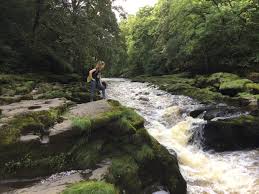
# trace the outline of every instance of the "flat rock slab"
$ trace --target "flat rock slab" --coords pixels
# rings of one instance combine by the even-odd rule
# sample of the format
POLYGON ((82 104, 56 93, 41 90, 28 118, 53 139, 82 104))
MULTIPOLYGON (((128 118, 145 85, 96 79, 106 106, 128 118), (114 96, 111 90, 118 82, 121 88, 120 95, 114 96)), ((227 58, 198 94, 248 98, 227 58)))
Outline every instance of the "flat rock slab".
POLYGON ((30 135, 21 136, 20 139, 21 142, 25 142, 38 141, 40 140, 40 137, 36 135, 34 135, 28 134, 30 135))
POLYGON ((111 106, 107 101, 108 100, 98 100, 100 101, 90 102, 92 103, 79 104, 71 109, 69 112, 71 115, 81 117, 85 117, 83 116, 89 117, 91 118, 96 116, 97 115, 111 110, 112 107, 111 106))
MULTIPOLYGON (((99 101, 91 102, 89 103, 79 104, 73 107, 69 110, 68 115, 70 115, 70 117, 87 117, 92 118, 100 114, 111 110, 111 105, 105 100, 101 100, 99 101)), ((73 136, 80 135, 82 131, 77 129, 73 128, 71 119, 67 119, 62 122, 57 124, 49 130, 49 142, 52 144, 59 143, 63 141, 66 141, 72 138, 73 140, 73 136)))
POLYGON ((80 182, 80 181, 95 180, 100 181, 107 175, 109 167, 111 166, 111 160, 107 159, 96 165, 99 167, 95 170, 87 169, 83 171, 76 171, 64 172, 56 174, 53 175, 46 179, 41 181, 41 182, 29 187, 21 189, 18 189, 10 192, 6 192, 6 193, 25 194, 56 194, 60 193, 66 189, 68 185, 80 182))
POLYGON ((68 102, 66 99, 54 98, 56 99, 51 99, 45 100, 47 99, 37 100, 25 100, 20 102, 14 103, 7 105, 0 106, 0 108, 2 111, 2 116, 5 117, 11 117, 24 113, 39 111, 50 110, 48 109, 53 108, 60 107, 68 102))
POLYGON ((66 120, 61 123, 56 124, 53 128, 50 129, 50 133, 49 135, 50 137, 53 136, 57 135, 64 132, 72 129, 72 121, 68 120, 66 120))

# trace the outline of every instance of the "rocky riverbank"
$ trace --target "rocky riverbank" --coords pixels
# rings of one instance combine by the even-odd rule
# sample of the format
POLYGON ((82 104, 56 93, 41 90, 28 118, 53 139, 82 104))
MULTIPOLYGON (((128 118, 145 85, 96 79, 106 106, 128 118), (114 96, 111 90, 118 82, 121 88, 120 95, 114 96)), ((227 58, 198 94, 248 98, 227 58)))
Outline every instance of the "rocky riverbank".
MULTIPOLYGON (((56 173, 73 170, 89 170, 93 174, 102 161, 108 161, 106 168, 96 180, 111 183, 114 191, 121 193, 151 193, 162 187, 173 193, 186 193, 186 183, 179 170, 177 158, 171 154, 153 138, 149 135, 144 127, 144 120, 134 110, 121 106, 117 101, 101 101, 77 104, 79 102, 88 101, 88 94, 83 92, 79 81, 77 80, 72 83, 56 82, 44 82, 42 78, 35 80, 30 77, 12 77, 4 75, 1 79, 1 89, 2 93, 0 128, 0 176, 1 182, 8 183, 8 180, 19 179, 29 179, 49 176, 56 173), (24 92, 17 91, 18 84, 24 92), (23 98, 27 95, 31 98, 23 98)), ((97 187, 103 183, 95 182, 85 182, 86 190, 93 187, 97 187)), ((64 193, 73 193, 73 188, 82 187, 82 185, 76 185, 64 193)), ((62 187, 57 192, 62 192, 66 188, 62 187)), ((34 191, 31 187, 26 191, 34 191)), ((94 179, 84 178, 85 181, 94 179)), ((81 181, 83 179, 75 179, 81 181)))
POLYGON ((196 75, 198 76, 192 76, 183 73, 183 74, 168 75, 152 77, 140 76, 133 79, 133 81, 148 82, 154 84, 163 90, 165 90, 173 94, 189 96, 199 101, 205 105, 190 113, 191 117, 200 117, 206 119, 207 123, 202 131, 195 131, 190 142, 193 142, 193 138, 198 137, 202 142, 203 148, 206 150, 211 149, 218 151, 240 150, 245 149, 258 148, 259 130, 258 125, 259 118, 258 109, 259 91, 258 74, 254 73, 246 78, 242 78, 237 75, 228 73, 217 73, 206 76, 196 75))
POLYGON ((148 82, 158 85, 160 89, 165 90, 171 93, 176 94, 189 96, 201 102, 206 104, 215 103, 226 103, 230 105, 241 106, 252 106, 253 108, 257 108, 257 104, 259 97, 259 85, 258 81, 255 77, 257 74, 251 77, 254 81, 250 79, 240 77, 237 75, 229 73, 217 73, 206 76, 202 75, 198 75, 194 76, 187 73, 181 73, 183 74, 178 74, 159 76, 154 76, 150 77, 146 76, 141 76, 133 78, 133 81, 148 82))

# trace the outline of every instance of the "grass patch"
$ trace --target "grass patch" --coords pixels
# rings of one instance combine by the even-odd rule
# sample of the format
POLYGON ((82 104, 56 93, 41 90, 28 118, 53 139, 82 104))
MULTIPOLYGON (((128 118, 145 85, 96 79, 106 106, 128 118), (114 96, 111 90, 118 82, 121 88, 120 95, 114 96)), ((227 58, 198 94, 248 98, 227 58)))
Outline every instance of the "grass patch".
POLYGON ((88 182, 83 182, 75 184, 71 186, 61 193, 66 194, 119 194, 119 193, 115 187, 111 184, 103 182, 90 181, 88 182))
POLYGON ((73 118, 72 119, 72 124, 74 128, 77 128, 82 130, 83 131, 87 131, 89 133, 91 129, 91 120, 89 118, 83 117, 75 117, 73 118))

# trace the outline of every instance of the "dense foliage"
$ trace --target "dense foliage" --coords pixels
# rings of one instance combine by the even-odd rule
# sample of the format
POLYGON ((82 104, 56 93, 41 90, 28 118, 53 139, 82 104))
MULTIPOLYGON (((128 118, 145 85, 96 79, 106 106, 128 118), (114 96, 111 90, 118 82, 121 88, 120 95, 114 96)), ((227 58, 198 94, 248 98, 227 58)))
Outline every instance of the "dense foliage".
POLYGON ((138 12, 136 16, 132 16, 120 23, 122 34, 126 40, 128 58, 127 63, 128 72, 134 75, 147 74, 163 74, 184 71, 189 71, 201 73, 208 73, 220 71, 238 72, 244 72, 244 70, 252 70, 254 71, 259 69, 259 5, 257 0, 159 0, 157 4, 153 7, 145 7, 138 12))
POLYGON ((2 1, 0 5, 0 15, 1 19, 0 24, 0 70, 9 72, 26 71, 50 71, 56 73, 70 72, 72 71, 80 73, 98 60, 104 60, 108 64, 118 64, 120 59, 122 42, 119 36, 119 29, 116 18, 114 13, 113 0, 18 0, 10 0, 6 1, 2 1))

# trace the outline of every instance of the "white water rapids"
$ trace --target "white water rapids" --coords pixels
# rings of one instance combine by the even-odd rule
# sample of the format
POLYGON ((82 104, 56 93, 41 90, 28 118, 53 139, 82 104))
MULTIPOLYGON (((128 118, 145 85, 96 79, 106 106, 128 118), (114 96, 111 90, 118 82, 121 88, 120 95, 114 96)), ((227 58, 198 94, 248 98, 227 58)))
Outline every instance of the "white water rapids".
POLYGON ((173 149, 177 153, 181 172, 187 182, 189 194, 259 194, 259 150, 246 151, 226 152, 220 153, 204 152, 198 144, 188 144, 188 140, 192 134, 193 130, 202 130, 202 124, 206 123, 203 119, 193 118, 188 116, 188 112, 200 106, 201 105, 188 97, 182 96, 171 95, 145 83, 132 82, 124 79, 107 79, 109 86, 107 91, 108 97, 120 101, 123 105, 134 108, 140 114, 145 118, 147 131, 173 154, 173 149))

